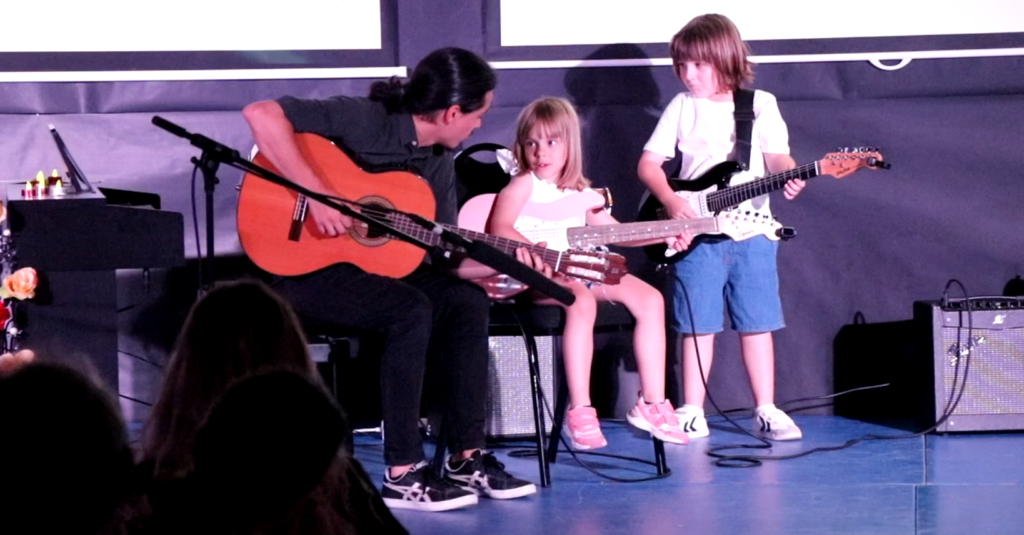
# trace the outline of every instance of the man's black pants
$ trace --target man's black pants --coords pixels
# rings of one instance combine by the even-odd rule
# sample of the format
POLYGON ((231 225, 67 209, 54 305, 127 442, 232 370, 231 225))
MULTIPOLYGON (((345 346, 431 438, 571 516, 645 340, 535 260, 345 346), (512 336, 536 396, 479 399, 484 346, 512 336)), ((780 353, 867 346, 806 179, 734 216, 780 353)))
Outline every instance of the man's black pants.
POLYGON ((448 448, 452 453, 485 446, 485 424, 487 387, 489 302, 485 292, 476 285, 424 264, 406 278, 396 279, 370 274, 350 264, 339 264, 304 276, 282 278, 273 287, 289 300, 302 319, 319 324, 338 325, 382 333, 385 338, 381 366, 381 378, 385 463, 389 466, 413 464, 424 459, 418 424, 425 377, 438 378, 448 448))

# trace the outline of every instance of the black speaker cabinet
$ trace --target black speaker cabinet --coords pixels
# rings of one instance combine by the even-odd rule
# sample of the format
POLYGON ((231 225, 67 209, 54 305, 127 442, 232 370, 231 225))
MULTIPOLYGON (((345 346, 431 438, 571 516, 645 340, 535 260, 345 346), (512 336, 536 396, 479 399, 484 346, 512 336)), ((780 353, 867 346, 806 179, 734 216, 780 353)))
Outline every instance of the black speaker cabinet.
POLYGON ((834 410, 836 415, 910 430, 918 428, 922 413, 932 409, 922 408, 925 385, 920 379, 922 373, 916 361, 919 357, 914 320, 874 323, 858 320, 841 328, 834 340, 834 392, 843 392, 880 385, 889 385, 884 387, 856 391, 835 398, 834 410))
POLYGON ((961 384, 965 384, 962 395, 950 416, 937 428, 937 432, 1024 430, 1024 302, 1007 298, 976 299, 972 300, 969 323, 967 302, 959 300, 942 305, 936 302, 915 302, 914 307, 914 321, 920 343, 918 357, 920 378, 927 392, 924 420, 933 424, 939 420, 961 384))

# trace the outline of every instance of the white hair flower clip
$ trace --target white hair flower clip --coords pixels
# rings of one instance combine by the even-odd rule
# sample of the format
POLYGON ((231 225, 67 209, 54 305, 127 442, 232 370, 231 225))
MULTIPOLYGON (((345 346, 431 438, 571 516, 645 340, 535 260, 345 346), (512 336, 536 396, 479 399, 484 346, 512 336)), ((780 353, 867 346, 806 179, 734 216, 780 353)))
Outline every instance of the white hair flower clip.
POLYGON ((504 171, 511 176, 517 176, 520 172, 520 168, 514 157, 513 153, 508 149, 500 149, 495 152, 497 161, 504 171))

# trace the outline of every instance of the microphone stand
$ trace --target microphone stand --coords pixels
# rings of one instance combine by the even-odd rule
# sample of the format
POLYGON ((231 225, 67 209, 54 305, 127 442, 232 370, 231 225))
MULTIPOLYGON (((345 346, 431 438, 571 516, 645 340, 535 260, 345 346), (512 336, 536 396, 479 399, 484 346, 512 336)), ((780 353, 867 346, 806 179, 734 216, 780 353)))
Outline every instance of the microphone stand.
MULTIPOLYGON (((207 237, 212 276, 213 222, 209 212, 212 208, 212 189, 217 182, 215 174, 220 163, 251 173, 273 183, 297 192, 332 208, 351 218, 364 222, 393 236, 428 250, 433 246, 408 234, 393 228, 377 219, 366 216, 346 205, 336 202, 332 197, 313 191, 240 157, 238 151, 202 135, 190 133, 183 128, 158 116, 153 116, 153 124, 175 135, 189 140, 191 144, 203 150, 202 157, 197 161, 193 157, 193 162, 202 166, 205 180, 208 173, 212 180, 208 184, 207 213, 207 237)), ((481 241, 470 240, 418 215, 395 211, 439 236, 441 240, 453 247, 463 248, 469 257, 498 271, 506 274, 569 306, 575 302, 575 296, 568 290, 493 247, 481 241)))
MULTIPOLYGON (((193 145, 201 148, 203 152, 199 158, 193 157, 189 160, 201 170, 204 178, 206 249, 206 269, 201 271, 200 292, 208 290, 212 285, 215 279, 214 273, 215 245, 214 193, 216 185, 220 182, 216 175, 221 162, 228 163, 232 160, 240 158, 237 151, 198 134, 191 134, 181 127, 158 116, 154 116, 152 122, 157 126, 179 137, 189 139, 193 145)), ((203 260, 200 256, 197 260, 202 264, 203 260)))

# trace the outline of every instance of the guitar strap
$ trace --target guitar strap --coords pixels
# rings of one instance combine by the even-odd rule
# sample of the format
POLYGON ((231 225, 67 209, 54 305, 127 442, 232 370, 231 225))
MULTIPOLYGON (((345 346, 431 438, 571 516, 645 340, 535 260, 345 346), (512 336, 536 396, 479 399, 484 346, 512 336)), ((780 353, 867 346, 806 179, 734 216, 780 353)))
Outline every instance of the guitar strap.
POLYGON ((755 118, 753 107, 754 90, 736 89, 734 93, 734 116, 736 124, 736 161, 744 171, 749 169, 751 150, 752 129, 755 118))

